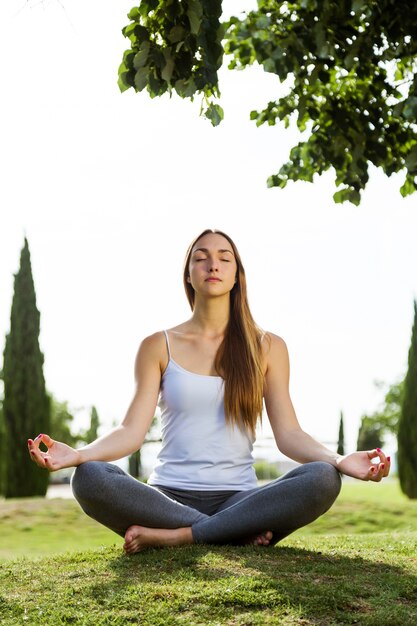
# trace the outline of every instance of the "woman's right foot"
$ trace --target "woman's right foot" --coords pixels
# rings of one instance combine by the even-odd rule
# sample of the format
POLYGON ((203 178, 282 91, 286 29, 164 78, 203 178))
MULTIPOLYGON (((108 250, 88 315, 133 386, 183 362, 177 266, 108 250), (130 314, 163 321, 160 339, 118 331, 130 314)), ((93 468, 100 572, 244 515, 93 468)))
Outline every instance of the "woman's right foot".
POLYGON ((194 543, 192 535, 191 527, 180 528, 176 529, 165 529, 151 528, 135 525, 133 525, 126 531, 125 536, 124 551, 128 554, 133 554, 149 547, 176 546, 190 544, 194 543))

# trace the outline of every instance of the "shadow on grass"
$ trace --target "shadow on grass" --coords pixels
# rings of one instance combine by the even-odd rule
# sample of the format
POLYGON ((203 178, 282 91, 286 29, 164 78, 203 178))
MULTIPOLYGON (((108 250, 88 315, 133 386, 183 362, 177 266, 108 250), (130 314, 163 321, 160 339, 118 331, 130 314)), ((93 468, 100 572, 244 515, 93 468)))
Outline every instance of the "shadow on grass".
POLYGON ((114 596, 112 602, 120 608, 128 601, 129 610, 125 615, 125 623, 134 622, 144 624, 310 624, 319 625, 342 624, 398 624, 403 626, 417 623, 417 576, 409 571, 406 565, 397 565, 368 559, 358 554, 348 556, 330 552, 326 553, 291 547, 280 547, 273 549, 202 546, 180 549, 155 549, 130 557, 123 556, 109 561, 109 565, 115 576, 108 583, 98 582, 90 587, 91 599, 108 607, 109 594, 114 596))

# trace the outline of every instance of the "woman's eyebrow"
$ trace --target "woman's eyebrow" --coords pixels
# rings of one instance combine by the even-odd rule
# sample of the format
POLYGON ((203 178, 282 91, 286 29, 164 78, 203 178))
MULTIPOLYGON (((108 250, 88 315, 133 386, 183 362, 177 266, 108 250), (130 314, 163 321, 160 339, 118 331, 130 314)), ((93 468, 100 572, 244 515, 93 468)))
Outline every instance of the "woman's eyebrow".
MULTIPOLYGON (((192 254, 194 254, 198 252, 209 253, 209 250, 206 248, 198 248, 194 250, 193 250, 192 254)), ((223 254, 224 253, 230 253, 233 257, 233 253, 231 250, 227 249, 220 249, 216 252, 223 254)))

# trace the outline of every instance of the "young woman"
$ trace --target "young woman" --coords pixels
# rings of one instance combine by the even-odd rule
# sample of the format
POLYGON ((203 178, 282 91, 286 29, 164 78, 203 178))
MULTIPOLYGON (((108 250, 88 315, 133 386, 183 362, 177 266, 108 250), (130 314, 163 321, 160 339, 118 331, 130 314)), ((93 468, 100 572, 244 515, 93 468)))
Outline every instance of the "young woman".
POLYGON ((380 449, 341 456, 324 447, 303 431, 298 423, 289 394, 289 362, 285 342, 275 334, 262 332, 254 322, 247 302, 245 272, 237 249, 231 238, 222 232, 206 230, 190 245, 185 262, 184 285, 192 311, 190 320, 167 331, 159 332, 145 339, 140 346, 135 363, 136 391, 122 424, 78 451, 43 434, 28 442, 30 456, 38 465, 51 471, 76 466, 72 484, 74 495, 86 513, 125 538, 124 548, 127 553, 135 553, 149 546, 176 545, 196 543, 252 543, 265 546, 275 543, 296 529, 311 522, 330 508, 340 491, 340 473, 364 480, 379 481, 389 473, 390 461, 380 449), (258 488, 253 467, 252 451, 256 422, 262 415, 263 401, 279 450, 301 465, 274 482, 258 488), (126 456, 140 448, 153 418, 158 398, 162 412, 162 446, 156 466, 147 484, 140 483, 109 462, 126 456), (46 453, 39 447, 42 442, 47 449, 46 453))

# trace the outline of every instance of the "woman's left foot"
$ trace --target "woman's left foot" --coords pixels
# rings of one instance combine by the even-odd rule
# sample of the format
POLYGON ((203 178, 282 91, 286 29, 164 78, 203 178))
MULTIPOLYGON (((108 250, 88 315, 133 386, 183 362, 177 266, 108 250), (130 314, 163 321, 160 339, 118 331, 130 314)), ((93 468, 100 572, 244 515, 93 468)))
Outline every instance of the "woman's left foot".
POLYGON ((273 533, 270 531, 266 531, 256 536, 253 541, 249 542, 256 546, 265 546, 265 547, 269 546, 271 541, 273 537, 273 533))

